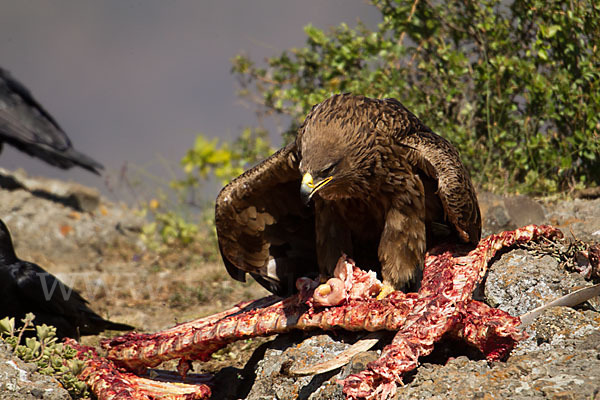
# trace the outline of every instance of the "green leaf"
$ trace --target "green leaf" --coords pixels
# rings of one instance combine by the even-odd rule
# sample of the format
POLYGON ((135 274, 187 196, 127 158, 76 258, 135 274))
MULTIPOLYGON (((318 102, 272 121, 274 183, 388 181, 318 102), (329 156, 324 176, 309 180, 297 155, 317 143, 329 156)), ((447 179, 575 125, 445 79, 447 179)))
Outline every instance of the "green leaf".
POLYGON ((537 54, 539 58, 545 61, 548 60, 548 54, 546 50, 542 48, 540 50, 539 48, 537 54))

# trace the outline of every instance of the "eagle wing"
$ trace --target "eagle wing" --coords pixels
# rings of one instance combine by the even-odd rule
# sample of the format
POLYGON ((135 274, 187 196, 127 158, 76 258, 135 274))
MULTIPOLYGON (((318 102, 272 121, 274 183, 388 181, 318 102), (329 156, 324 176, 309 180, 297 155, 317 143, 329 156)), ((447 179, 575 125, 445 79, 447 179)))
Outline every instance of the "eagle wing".
POLYGON ((245 274, 249 273, 268 290, 279 295, 285 295, 294 292, 296 278, 303 276, 316 276, 318 272, 316 260, 314 217, 314 210, 301 202, 300 194, 301 175, 298 169, 299 159, 294 141, 253 168, 245 172, 222 189, 216 200, 215 220, 219 246, 227 271, 236 280, 245 281, 245 274))
MULTIPOLYGON (((477 197, 468 172, 462 163, 457 149, 446 139, 436 134, 397 100, 393 98, 380 100, 379 106, 379 119, 383 124, 388 126, 387 133, 392 136, 395 143, 404 148, 405 157, 421 174, 426 193, 426 206, 428 214, 434 209, 434 214, 443 213, 441 217, 444 223, 449 223, 456 231, 460 240, 466 243, 478 243, 481 236, 481 217, 477 197)), ((432 220, 438 223, 437 216, 432 220)))
POLYGON ((437 181, 437 189, 436 193, 441 202, 445 218, 453 225, 462 241, 468 243, 477 243, 481 236, 481 216, 476 194, 467 170, 461 162, 457 149, 445 139, 426 129, 411 135, 404 136, 401 140, 401 144, 408 146, 408 158, 410 162, 422 171, 427 176, 437 181))

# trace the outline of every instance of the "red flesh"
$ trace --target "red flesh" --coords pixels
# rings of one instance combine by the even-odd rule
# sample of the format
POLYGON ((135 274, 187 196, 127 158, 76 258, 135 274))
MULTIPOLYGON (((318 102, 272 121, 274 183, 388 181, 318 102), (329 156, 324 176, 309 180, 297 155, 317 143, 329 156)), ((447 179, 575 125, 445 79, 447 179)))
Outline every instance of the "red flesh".
MULTIPOLYGON (((184 364, 191 360, 205 360, 215 351, 231 342, 257 336, 265 336, 286 332, 292 329, 342 329, 356 331, 394 330, 398 332, 390 345, 386 346, 379 359, 369 364, 367 370, 350 376, 341 382, 348 398, 386 399, 393 396, 403 374, 417 366, 419 357, 429 354, 435 344, 445 333, 452 333, 478 348, 491 360, 503 359, 524 335, 517 328, 521 320, 472 299, 472 292, 486 272, 488 262, 499 250, 543 236, 548 238, 560 235, 560 231, 550 226, 531 226, 491 236, 481 241, 475 249, 463 256, 456 256, 450 251, 427 256, 421 288, 418 293, 393 292, 388 298, 379 301, 372 298, 373 281, 365 273, 354 267, 351 275, 338 278, 344 282, 345 292, 340 306, 315 307, 310 286, 305 281, 299 294, 275 303, 273 296, 251 303, 244 303, 217 315, 177 326, 166 331, 148 335, 132 333, 104 343, 109 358, 119 365, 139 372, 169 359, 180 358, 184 364)), ((93 368, 104 368, 102 362, 93 368)), ((102 400, 110 398, 97 395, 102 400)))

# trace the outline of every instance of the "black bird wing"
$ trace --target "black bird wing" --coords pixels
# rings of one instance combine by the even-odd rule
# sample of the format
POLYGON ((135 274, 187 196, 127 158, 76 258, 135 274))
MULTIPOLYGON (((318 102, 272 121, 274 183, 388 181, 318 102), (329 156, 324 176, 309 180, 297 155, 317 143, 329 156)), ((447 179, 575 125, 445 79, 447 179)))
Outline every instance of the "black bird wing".
POLYGON ((98 174, 104 166, 89 157, 73 149, 71 142, 54 118, 38 103, 27 88, 14 78, 5 70, 0 67, 0 141, 7 143, 30 155, 41 159, 52 165, 65 169, 77 165, 98 174))
POLYGON ((298 167, 299 160, 295 141, 280 150, 253 168, 245 172, 222 189, 216 200, 216 228, 220 250, 227 270, 234 279, 244 282, 246 273, 250 273, 255 279, 271 292, 281 295, 292 293, 295 289, 295 281, 300 276, 316 276, 318 272, 315 247, 314 211, 303 204, 299 195, 301 177, 298 167))

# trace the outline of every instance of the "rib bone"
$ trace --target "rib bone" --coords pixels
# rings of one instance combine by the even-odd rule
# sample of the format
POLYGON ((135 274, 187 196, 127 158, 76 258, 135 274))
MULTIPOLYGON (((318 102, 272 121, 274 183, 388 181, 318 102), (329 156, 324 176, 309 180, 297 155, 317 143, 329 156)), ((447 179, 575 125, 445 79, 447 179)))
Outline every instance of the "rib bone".
POLYGON ((390 345, 385 347, 379 359, 369 364, 366 370, 348 377, 342 382, 346 396, 351 399, 364 398, 389 398, 395 395, 396 385, 402 383, 401 375, 417 367, 419 357, 429 354, 433 349, 433 344, 441 339, 443 335, 463 326, 462 336, 469 339, 470 343, 477 345, 487 356, 493 359, 506 355, 523 335, 518 329, 519 319, 471 300, 473 290, 485 274, 489 260, 501 249, 532 240, 540 236, 551 237, 562 234, 554 227, 530 225, 520 229, 490 236, 480 242, 476 248, 465 256, 454 257, 450 251, 437 255, 427 257, 421 289, 411 311, 390 345), (503 324, 499 327, 495 326, 499 321, 503 324), (481 311, 472 316, 468 313, 481 311))
MULTIPOLYGON (((446 333, 455 335, 480 349, 491 360, 503 359, 524 335, 518 328, 520 319, 471 299, 473 290, 485 274, 488 262, 499 250, 543 236, 549 238, 561 234, 553 227, 532 225, 513 231, 491 236, 481 241, 475 249, 465 255, 455 255, 457 248, 449 248, 427 257, 420 291, 416 293, 395 292, 383 300, 373 299, 369 290, 358 291, 363 295, 352 295, 351 281, 372 282, 364 273, 354 266, 351 278, 343 279, 346 293, 338 306, 320 307, 312 299, 313 285, 303 283, 299 294, 280 301, 273 297, 240 304, 232 309, 207 318, 176 326, 168 330, 154 334, 130 334, 102 343, 108 351, 108 357, 117 364, 139 372, 169 359, 180 358, 180 372, 185 373, 189 360, 205 360, 215 351, 231 342, 257 336, 266 336, 295 329, 335 329, 376 331, 381 330, 398 331, 392 343, 385 348, 380 358, 369 364, 367 370, 350 376, 341 382, 347 398, 388 398, 394 395, 403 374, 417 366, 419 357, 431 353, 434 344, 446 333)), ((106 374, 94 379, 93 370, 85 376, 99 387, 95 379, 110 387, 111 383, 106 374)), ((95 368, 103 368, 103 363, 95 368)))
POLYGON ((86 382, 99 400, 196 400, 206 399, 210 397, 211 391, 207 385, 203 383, 190 384, 174 382, 163 382, 138 376, 132 373, 119 370, 111 361, 99 356, 93 348, 78 344, 75 340, 67 338, 64 342, 78 351, 77 357, 85 362, 84 368, 78 377, 86 382))
POLYGON ((199 328, 186 329, 176 330, 172 327, 166 335, 160 333, 151 335, 129 334, 102 344, 108 351, 108 358, 127 368, 138 372, 143 371, 145 367, 153 367, 167 360, 177 358, 185 360, 207 360, 211 354, 231 342, 259 336, 268 336, 296 329, 306 330, 315 329, 329 330, 338 328, 353 331, 397 330, 402 324, 410 309, 410 302, 405 299, 387 299, 379 301, 373 299, 359 300, 352 299, 342 306, 314 310, 305 304, 303 297, 296 295, 268 307, 249 310, 242 314, 233 315, 199 328))

